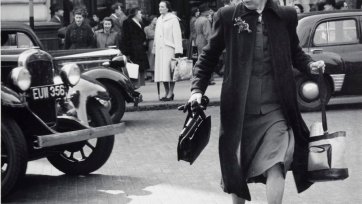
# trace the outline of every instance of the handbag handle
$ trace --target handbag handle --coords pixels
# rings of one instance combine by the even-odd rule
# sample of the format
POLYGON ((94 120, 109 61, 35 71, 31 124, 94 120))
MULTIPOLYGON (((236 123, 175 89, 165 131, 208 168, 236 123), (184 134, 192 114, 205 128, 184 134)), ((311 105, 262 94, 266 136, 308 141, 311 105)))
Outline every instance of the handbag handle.
POLYGON ((319 80, 318 78, 319 95, 321 104, 322 122, 323 130, 325 135, 328 134, 327 118, 326 115, 326 96, 325 98, 326 92, 326 87, 325 83, 322 69, 319 69, 319 80))

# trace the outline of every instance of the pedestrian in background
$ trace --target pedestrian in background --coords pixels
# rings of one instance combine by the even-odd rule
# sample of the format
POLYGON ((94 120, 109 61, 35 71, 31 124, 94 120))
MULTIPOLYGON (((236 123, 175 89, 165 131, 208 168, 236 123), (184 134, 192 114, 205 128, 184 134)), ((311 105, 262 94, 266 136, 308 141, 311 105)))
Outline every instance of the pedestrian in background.
POLYGON ((192 49, 196 46, 195 42, 196 38, 195 23, 195 22, 198 17, 200 13, 198 8, 192 8, 191 13, 192 18, 191 16, 189 27, 190 25, 190 31, 189 44, 187 56, 190 60, 192 58, 193 50, 195 49, 192 49))
POLYGON ((210 9, 209 8, 207 5, 208 4, 203 4, 199 7, 200 15, 196 20, 195 23, 195 28, 196 36, 195 43, 198 49, 199 56, 201 54, 203 47, 207 45, 209 39, 211 34, 211 23, 209 20, 210 9))
POLYGON ((114 3, 111 8, 113 13, 110 16, 110 17, 113 21, 114 25, 113 29, 117 32, 120 33, 122 32, 123 23, 127 18, 127 17, 123 11, 124 8, 122 3, 114 3))
POLYGON ((181 56, 183 52, 182 41, 182 37, 181 30, 178 17, 172 14, 172 10, 170 2, 166 1, 161 1, 159 4, 159 9, 160 15, 157 20, 155 32, 155 38, 153 50, 153 53, 155 53, 155 82, 163 82, 165 89, 165 96, 160 99, 163 101, 170 101, 174 99, 174 91, 175 83, 172 79, 171 72, 171 62, 172 58, 181 56))
POLYGON ((151 22, 150 25, 146 26, 144 30, 145 31, 148 47, 147 51, 148 59, 150 66, 151 76, 151 80, 154 80, 154 76, 155 58, 155 54, 153 53, 152 52, 154 41, 156 24, 157 22, 157 16, 153 15, 151 15, 150 18, 151 22))
POLYGON ((111 18, 109 17, 105 17, 103 20, 103 29, 95 31, 95 35, 96 45, 97 48, 106 48, 110 46, 117 46, 118 44, 118 36, 117 32, 112 29, 113 25, 113 22, 111 18))
POLYGON ((336 10, 336 1, 334 0, 326 0, 324 6, 324 11, 331 11, 336 10))
POLYGON ((93 13, 92 18, 90 21, 90 26, 91 26, 93 31, 96 31, 102 29, 102 24, 98 15, 99 14, 94 14, 93 13))
POLYGON ((146 50, 147 52, 147 42, 146 35, 144 31, 144 27, 142 21, 142 11, 137 7, 130 9, 130 14, 127 20, 123 22, 122 44, 124 48, 120 50, 134 63, 139 65, 139 76, 137 81, 134 81, 136 87, 145 86, 145 71, 149 68, 149 64, 147 55, 146 50))
POLYGON ((51 17, 50 22, 52 22, 59 23, 62 27, 63 25, 63 21, 64 11, 59 5, 55 4, 53 5, 52 5, 50 9, 51 11, 52 19, 51 17))
POLYGON ((320 70, 324 71, 324 61, 313 62, 310 56, 304 53, 299 45, 299 41, 296 31, 298 20, 295 8, 279 6, 272 0, 250 0, 236 6, 221 8, 214 17, 213 32, 208 44, 203 50, 196 63, 194 76, 192 81, 191 96, 188 102, 188 106, 195 101, 201 104, 201 99, 207 88, 208 83, 223 50, 226 49, 226 63, 221 93, 219 153, 221 168, 223 190, 227 193, 232 193, 233 204, 244 204, 246 200, 251 200, 248 183, 258 182, 266 184, 267 200, 269 204, 282 204, 286 174, 289 169, 293 170, 298 192, 302 192, 313 184, 307 180, 308 148, 309 132, 298 108, 296 95, 296 86, 293 73, 293 67, 306 74, 318 74, 320 70))
MULTIPOLYGON (((207 4, 202 4, 199 8, 200 14, 195 23, 196 38, 195 43, 197 47, 198 51, 198 55, 200 55, 202 51, 203 48, 207 45, 211 35, 211 25, 212 23, 210 21, 212 17, 210 17, 210 11, 211 11, 207 4)), ((209 81, 209 85, 213 85, 215 84, 213 76, 212 76, 209 81)))
POLYGON ((294 7, 297 13, 297 14, 304 13, 304 9, 302 5, 300 4, 294 4, 294 7))
POLYGON ((336 9, 341 10, 347 10, 348 9, 348 5, 347 2, 346 2, 342 0, 343 1, 340 1, 336 2, 336 9))
POLYGON ((65 49, 79 49, 92 48, 94 43, 94 37, 93 39, 94 34, 91 27, 87 24, 84 21, 86 17, 87 13, 86 12, 83 8, 79 8, 74 10, 74 22, 70 24, 67 28, 65 36, 65 49))

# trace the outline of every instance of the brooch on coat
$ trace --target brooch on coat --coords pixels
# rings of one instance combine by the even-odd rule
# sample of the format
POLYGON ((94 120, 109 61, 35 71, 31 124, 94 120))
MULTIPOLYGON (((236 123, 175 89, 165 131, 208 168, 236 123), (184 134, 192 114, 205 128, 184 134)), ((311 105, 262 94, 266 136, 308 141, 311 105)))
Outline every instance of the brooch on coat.
POLYGON ((235 21, 234 26, 238 26, 238 33, 240 33, 244 31, 249 32, 247 33, 251 33, 252 32, 249 27, 249 24, 245 22, 246 21, 240 18, 242 17, 237 17, 239 18, 235 18, 235 21))

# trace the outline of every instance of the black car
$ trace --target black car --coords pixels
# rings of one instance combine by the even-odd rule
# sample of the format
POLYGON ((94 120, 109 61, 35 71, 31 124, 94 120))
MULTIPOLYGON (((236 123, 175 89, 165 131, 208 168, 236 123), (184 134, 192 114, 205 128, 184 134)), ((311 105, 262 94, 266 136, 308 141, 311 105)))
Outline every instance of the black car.
MULTIPOLYGON (((114 142, 114 134, 124 131, 124 123, 113 125, 108 111, 110 107, 110 98, 105 88, 98 82, 88 77, 81 76, 79 68, 76 64, 68 63, 58 69, 54 66, 53 57, 48 53, 39 49, 27 49, 17 55, 6 49, 1 49, 1 174, 1 197, 7 196, 14 188, 25 174, 28 161, 46 157, 54 167, 67 174, 88 174, 100 168, 107 160, 111 154, 114 142)), ((2 38, 2 44, 7 40, 2 38)))
MULTIPOLYGON (((46 50, 53 57, 54 65, 55 67, 60 69, 64 64, 74 63, 78 65, 83 76, 87 76, 97 80, 106 88, 111 98, 111 103, 110 114, 113 122, 116 123, 120 122, 124 114, 126 107, 126 103, 133 103, 136 107, 142 100, 142 95, 138 92, 128 76, 125 66, 127 59, 124 58, 119 49, 112 47, 104 49, 99 48, 64 50, 46 50), (120 62, 114 63, 110 63, 112 66, 103 66, 103 64, 112 61, 113 59, 120 62)), ((29 26, 23 23, 15 22, 2 22, 1 27, 1 31, 2 39, 7 39, 2 46, 2 50, 6 50, 7 55, 16 57, 20 53, 30 48, 37 47, 44 51, 45 48, 37 36, 29 26)))
MULTIPOLYGON (((331 96, 346 95, 361 95, 362 93, 362 12, 361 10, 349 10, 347 11, 317 12, 306 13, 299 16, 299 23, 297 29, 297 33, 300 40, 300 45, 306 53, 310 54, 314 60, 324 60, 326 64, 326 68, 324 76, 328 92, 326 96, 328 101, 331 96)), ((317 78, 310 76, 305 76, 297 73, 296 78, 298 93, 298 100, 300 108, 305 111, 318 110, 320 107, 318 86, 317 85, 317 78)))

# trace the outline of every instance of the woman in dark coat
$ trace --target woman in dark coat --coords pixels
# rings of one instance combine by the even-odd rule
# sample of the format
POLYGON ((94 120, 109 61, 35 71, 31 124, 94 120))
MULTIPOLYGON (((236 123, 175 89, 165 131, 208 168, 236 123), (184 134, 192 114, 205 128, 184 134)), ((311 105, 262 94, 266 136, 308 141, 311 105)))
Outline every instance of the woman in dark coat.
POLYGON ((149 69, 149 64, 147 55, 146 50, 147 52, 147 42, 146 35, 144 31, 144 27, 142 23, 142 11, 138 8, 131 8, 129 18, 125 21, 123 25, 122 46, 121 50, 123 54, 129 57, 132 62, 139 65, 139 77, 136 86, 137 87, 145 85, 145 70, 149 69))
POLYGON ((202 94, 205 93, 209 80, 218 62, 219 57, 226 48, 225 69, 221 97, 221 119, 219 145, 219 152, 222 176, 222 186, 225 192, 232 193, 233 203, 243 203, 251 198, 247 184, 251 182, 261 182, 266 184, 268 203, 281 203, 284 189, 284 180, 288 169, 292 168, 298 192, 306 190, 312 183, 308 182, 305 175, 307 168, 309 132, 302 118, 297 105, 296 96, 296 88, 292 70, 292 66, 304 73, 311 74, 317 74, 319 69, 324 70, 324 61, 313 62, 310 57, 303 52, 299 45, 299 41, 296 33, 297 15, 294 8, 278 6, 270 0, 245 0, 243 4, 231 7, 222 8, 215 14, 213 28, 210 41, 201 54, 195 66, 192 84, 192 93, 188 104, 196 100, 200 103, 202 94))
POLYGON ((94 37, 93 39, 94 34, 91 27, 87 24, 84 21, 84 20, 86 16, 86 12, 84 9, 80 8, 81 9, 76 9, 74 12, 74 22, 68 26, 66 31, 65 38, 65 49, 81 49, 92 48, 94 44, 94 37))

